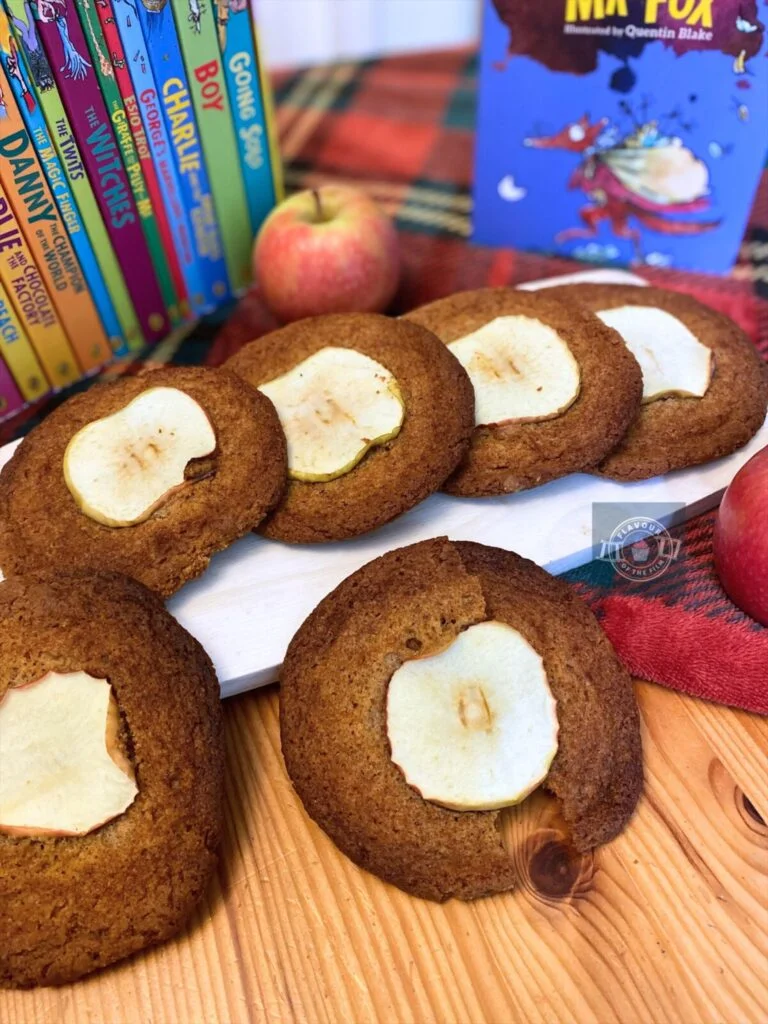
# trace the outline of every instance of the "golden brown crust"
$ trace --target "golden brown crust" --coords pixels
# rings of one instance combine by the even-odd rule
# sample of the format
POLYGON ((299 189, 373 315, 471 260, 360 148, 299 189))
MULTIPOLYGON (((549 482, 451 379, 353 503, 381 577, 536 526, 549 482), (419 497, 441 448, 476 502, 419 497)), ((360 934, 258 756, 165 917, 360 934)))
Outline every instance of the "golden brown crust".
POLYGON ((702 398, 671 396, 642 405, 623 439, 593 470, 598 475, 622 481, 639 480, 709 461, 731 453, 746 444, 763 423, 768 405, 768 371, 750 340, 733 321, 687 295, 655 288, 618 285, 581 284, 553 288, 556 297, 596 311, 627 305, 642 305, 664 310, 681 320, 700 341, 714 351, 714 370, 709 388, 702 398))
POLYGON ((219 688, 213 668, 201 646, 166 612, 160 599, 141 585, 116 573, 70 573, 19 577, 0 584, 0 701, 8 688, 33 681, 50 671, 67 672, 82 670, 109 680, 120 709, 139 788, 137 799, 122 815, 84 837, 17 838, 0 835, 0 986, 27 986, 68 982, 171 936, 183 926, 205 889, 216 862, 223 797, 224 752, 219 688))
POLYGON ((439 538, 393 551, 365 565, 326 597, 304 623, 290 644, 281 675, 280 714, 282 747, 287 770, 308 813, 355 863, 414 895, 440 901, 453 897, 472 899, 515 887, 514 864, 501 843, 497 812, 455 812, 424 801, 391 760, 386 731, 386 695, 390 677, 404 660, 442 650, 463 628, 494 617, 515 627, 540 651, 558 707, 560 747, 546 784, 559 797, 579 850, 613 839, 631 817, 643 783, 638 718, 630 680, 592 614, 566 585, 517 555, 493 548, 439 538))
POLYGON ((395 376, 405 403, 405 418, 399 434, 388 443, 370 450, 354 469, 333 481, 312 483, 291 480, 281 503, 263 524, 259 531, 271 538, 298 543, 339 540, 369 532, 405 512, 439 488, 465 453, 473 429, 474 397, 470 381, 459 363, 432 334, 416 325, 374 314, 338 314, 301 320, 248 344, 224 364, 256 388, 287 372, 304 359, 328 345, 352 348, 379 362, 395 376))
POLYGON ((202 367, 167 367, 136 377, 125 377, 71 398, 50 415, 25 438, 0 475, 0 569, 8 576, 40 569, 67 567, 121 572, 136 578, 165 597, 204 571, 212 555, 255 527, 280 498, 287 477, 285 439, 271 402, 230 372, 202 367), (72 436, 87 423, 120 410, 145 389, 161 386, 179 388, 201 404, 215 429, 217 440, 213 474, 180 489, 147 520, 132 527, 112 528, 98 523, 81 512, 67 486, 62 469, 65 450, 72 436))
POLYGON ((578 398, 562 415, 548 420, 476 427, 468 454, 443 489, 449 493, 466 496, 478 496, 508 493, 529 488, 556 478, 593 467, 618 443, 639 407, 643 383, 639 366, 617 334, 592 315, 564 305, 551 297, 549 290, 534 293, 506 288, 489 288, 459 293, 407 313, 407 319, 427 327, 447 344, 478 329, 498 316, 525 315, 551 326, 567 343, 581 370, 581 388, 578 398))

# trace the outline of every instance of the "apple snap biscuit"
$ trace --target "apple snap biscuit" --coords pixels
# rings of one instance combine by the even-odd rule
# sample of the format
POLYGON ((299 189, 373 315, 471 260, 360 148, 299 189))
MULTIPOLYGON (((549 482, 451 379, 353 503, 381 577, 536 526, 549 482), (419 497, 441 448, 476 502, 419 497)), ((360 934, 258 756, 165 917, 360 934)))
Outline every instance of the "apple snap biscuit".
POLYGON ((199 367, 171 367, 97 386, 63 403, 26 437, 0 475, 0 568, 6 576, 47 568, 72 567, 115 570, 134 577, 165 597, 204 571, 212 555, 255 527, 279 499, 286 477, 285 440, 272 403, 228 371, 199 367), (177 482, 171 487, 164 476, 154 477, 162 453, 176 459, 177 482), (131 519, 146 512, 146 517, 130 525, 112 525, 115 519, 131 519))
MULTIPOLYGON (((75 571, 17 577, 0 584, 0 985, 14 987, 66 983, 170 937, 182 927, 203 894, 216 863, 223 801, 224 748, 219 688, 212 664, 200 645, 165 611, 160 598, 137 582, 118 574, 75 571), (58 743, 60 758, 72 758, 97 739, 80 692, 89 688, 111 690, 117 720, 114 757, 136 782, 130 805, 102 825, 90 820, 86 834, 76 822, 93 809, 95 767, 88 761, 73 766, 83 774, 80 791, 67 786, 73 765, 44 778, 40 758, 58 743), (22 777, 26 795, 40 782, 40 805, 20 809, 13 790, 13 758, 29 759, 30 750, 38 758, 22 777), (56 682, 60 701, 69 699, 66 722, 35 699, 37 688, 56 682), (14 744, 14 732, 21 730, 20 744, 14 744)), ((105 743, 103 712, 99 734, 105 743)))
POLYGON ((508 288, 489 288, 459 293, 431 303, 406 314, 406 318, 427 328, 458 353, 476 337, 477 350, 467 352, 463 360, 475 385, 476 425, 467 455, 443 487, 447 493, 464 496, 487 496, 520 491, 595 465, 617 444, 637 411, 641 393, 641 376, 637 362, 621 343, 620 338, 593 315, 563 305, 547 293, 518 291, 508 288), (484 391, 488 402, 479 400, 484 391))
MULTIPOLYGON (((729 454, 746 444, 764 422, 768 403, 768 371, 748 337, 733 321, 689 296, 656 288, 606 284, 577 284, 552 288, 552 293, 562 301, 573 302, 611 319, 619 309, 625 317, 632 306, 646 312, 646 318, 638 321, 640 332, 634 343, 645 348, 650 371, 662 356, 669 360, 671 376, 666 385, 700 393, 663 390, 663 381, 655 396, 644 394, 643 402, 621 441, 593 470, 598 475, 621 481, 640 480, 701 463, 729 454), (683 348, 687 335, 711 352, 710 376, 697 388, 695 346, 683 348), (675 354, 685 350, 685 357, 675 354)), ((649 373, 645 371, 646 391, 649 373)))
POLYGON ((290 480, 282 501, 260 527, 260 532, 273 539, 299 543, 341 540, 376 529, 411 508, 439 488, 465 453, 473 427, 472 385, 460 364, 430 332, 416 325, 375 314, 354 313, 322 316, 298 321, 246 345, 225 364, 254 387, 261 388, 275 401, 288 437, 290 480), (310 372, 314 375, 309 393, 300 395, 310 372))
MULTIPOLYGON (((613 839, 630 820, 642 788, 642 758, 638 714, 630 680, 593 615, 567 585, 514 553, 480 545, 437 538, 387 553, 356 571, 319 604, 291 641, 281 674, 280 705, 281 743, 287 771, 308 813, 353 862, 413 895, 438 901, 456 897, 467 900, 514 888, 517 879, 513 860, 502 844, 497 810, 456 810, 424 798, 395 758, 392 730, 392 687, 400 672, 429 664, 480 627, 515 632, 521 645, 539 659, 557 709, 557 748, 543 785, 558 797, 575 845, 581 852, 613 839)), ((445 716, 415 714, 410 738, 435 744, 427 763, 443 768, 460 760, 460 744, 452 733, 440 739, 445 716)), ((488 686, 476 656, 467 662, 455 709, 465 725, 475 713, 466 697, 488 686)), ((484 651, 483 664, 508 670, 506 681, 514 686, 520 662, 499 666, 493 649, 484 651)), ((489 720, 478 724, 492 736, 500 705, 486 692, 489 720)), ((440 694, 447 676, 433 673, 426 685, 440 694)), ((460 764, 459 781, 461 785, 471 765, 460 764)))

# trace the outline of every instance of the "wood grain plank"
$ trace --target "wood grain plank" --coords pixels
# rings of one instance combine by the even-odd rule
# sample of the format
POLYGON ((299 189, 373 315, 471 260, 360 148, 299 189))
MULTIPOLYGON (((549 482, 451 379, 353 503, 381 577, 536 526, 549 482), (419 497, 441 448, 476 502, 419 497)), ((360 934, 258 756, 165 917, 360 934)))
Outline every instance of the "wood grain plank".
POLYGON ((440 906, 412 899, 353 867, 307 817, 283 771, 274 687, 227 702, 228 781, 223 863, 204 902, 186 932, 173 942, 71 987, 0 994, 0 1024, 111 1022, 332 1022, 572 1022, 583 1024, 713 1024, 718 1021, 761 1022, 768 1004, 768 832, 763 815, 768 807, 768 720, 684 697, 648 684, 637 684, 645 741, 646 792, 631 827, 612 845, 586 857, 573 852, 555 802, 540 792, 505 815, 501 834, 522 876, 518 892, 467 905, 454 902, 440 906))
POLYGON ((766 770, 765 747, 768 742, 768 718, 755 716, 737 709, 731 709, 729 715, 723 716, 721 707, 705 701, 678 697, 687 714, 693 718, 699 730, 713 748, 717 749, 718 755, 724 766, 765 821, 768 821, 768 774, 766 770))

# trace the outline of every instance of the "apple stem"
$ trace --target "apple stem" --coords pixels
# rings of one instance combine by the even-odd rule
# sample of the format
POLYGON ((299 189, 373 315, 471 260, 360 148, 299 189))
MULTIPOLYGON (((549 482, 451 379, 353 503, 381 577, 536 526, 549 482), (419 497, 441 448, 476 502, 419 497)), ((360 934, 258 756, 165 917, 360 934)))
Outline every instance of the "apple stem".
POLYGON ((311 189, 315 201, 317 221, 322 222, 324 219, 324 212, 319 189, 311 189))

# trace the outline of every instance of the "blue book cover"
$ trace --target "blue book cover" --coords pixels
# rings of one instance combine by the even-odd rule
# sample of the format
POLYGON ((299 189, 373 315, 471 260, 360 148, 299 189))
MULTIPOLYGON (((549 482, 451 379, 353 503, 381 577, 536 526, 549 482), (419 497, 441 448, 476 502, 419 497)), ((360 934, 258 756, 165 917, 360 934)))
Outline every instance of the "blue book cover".
POLYGON ((735 262, 765 157, 768 138, 768 68, 765 24, 753 0, 485 0, 476 151, 474 240, 479 243, 556 253, 593 262, 680 268, 719 273, 729 270, 735 262))
MULTIPOLYGON (((128 7, 132 19, 138 13, 144 46, 143 57, 148 57, 156 88, 156 92, 182 187, 182 193, 192 226, 192 235, 206 286, 204 292, 206 308, 214 308, 231 295, 222 242, 193 108, 184 62, 181 53, 173 15, 170 5, 151 4, 149 10, 141 0, 114 0, 115 14, 122 27, 121 8, 128 7)), ((136 53, 123 37, 128 62, 133 66, 136 53)), ((141 92, 136 88, 142 108, 141 92)))
POLYGON ((82 271, 85 280, 113 352, 119 356, 126 354, 128 349, 122 337, 121 327, 104 279, 67 178, 50 135, 47 123, 38 103, 34 87, 31 82, 26 64, 17 47, 13 36, 8 36, 6 46, 0 48, 0 59, 9 79, 26 127, 33 141, 82 271))
POLYGON ((259 70, 252 24, 249 0, 215 0, 216 23, 236 133, 241 166, 252 229, 254 236, 275 204, 276 198, 271 166, 266 118, 259 80, 259 70))
POLYGON ((130 73, 136 100, 156 170, 163 201, 169 214, 168 220, 186 287, 191 311, 199 316, 215 308, 214 284, 217 279, 216 267, 198 252, 193 225, 194 200, 190 184, 179 172, 167 127, 161 110, 162 98, 158 90, 135 5, 125 0, 106 0, 105 5, 99 8, 99 16, 107 15, 102 22, 109 46, 107 31, 117 29, 119 36, 115 41, 121 53, 111 52, 113 61, 122 57, 130 73), (110 16, 115 22, 110 26, 110 16))

